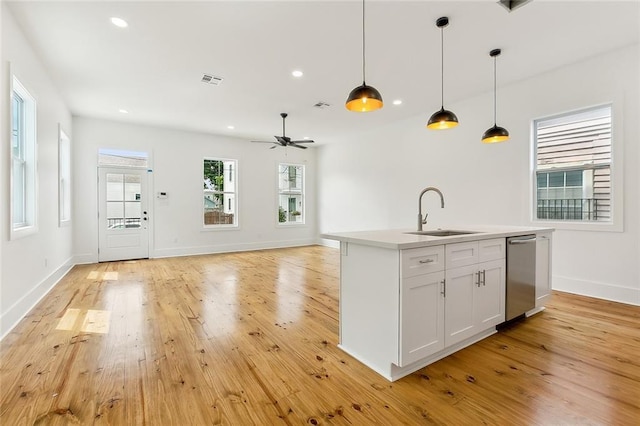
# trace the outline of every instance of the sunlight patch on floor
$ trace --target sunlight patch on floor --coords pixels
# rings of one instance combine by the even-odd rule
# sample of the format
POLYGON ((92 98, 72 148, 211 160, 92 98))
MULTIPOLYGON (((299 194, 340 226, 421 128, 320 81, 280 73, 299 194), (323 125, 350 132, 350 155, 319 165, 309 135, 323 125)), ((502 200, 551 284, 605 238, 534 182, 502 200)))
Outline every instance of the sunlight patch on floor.
POLYGON ((82 332, 107 334, 109 330, 110 316, 111 311, 95 310, 88 310, 81 328, 82 332))
POLYGON ((91 271, 87 277, 87 279, 91 280, 95 280, 99 278, 100 274, 100 272, 98 271, 91 271))
POLYGON ((79 331, 89 333, 96 333, 105 334, 109 332, 110 318, 111 311, 97 310, 88 310, 85 314, 81 314, 82 309, 70 308, 65 313, 60 320, 55 330, 72 331, 74 328, 79 316, 84 315, 84 319, 81 327, 79 331))
POLYGON ((73 308, 72 309, 68 309, 60 320, 55 330, 72 330, 75 323, 79 315, 81 310, 73 308))
POLYGON ((116 271, 102 272, 96 271, 92 271, 88 274, 87 279, 90 280, 113 281, 117 281, 118 279, 118 272, 116 271))
POLYGON ((118 272, 116 271, 111 271, 109 272, 105 272, 103 278, 104 281, 109 280, 114 281, 118 280, 118 272))

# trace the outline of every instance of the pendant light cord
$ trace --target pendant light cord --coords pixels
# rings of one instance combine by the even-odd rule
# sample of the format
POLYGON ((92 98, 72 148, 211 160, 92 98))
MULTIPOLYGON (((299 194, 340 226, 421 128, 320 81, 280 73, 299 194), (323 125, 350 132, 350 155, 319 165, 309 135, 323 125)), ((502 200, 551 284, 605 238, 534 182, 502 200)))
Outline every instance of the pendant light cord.
POLYGON ((496 69, 497 55, 493 57, 494 61, 494 126, 497 126, 497 84, 496 69))
POLYGON ((440 28, 441 30, 441 106, 443 110, 444 108, 444 57, 443 36, 444 26, 440 28))
POLYGON ((363 85, 365 85, 365 80, 366 82, 365 75, 365 0, 363 0, 362 5, 362 65, 363 81, 363 85))

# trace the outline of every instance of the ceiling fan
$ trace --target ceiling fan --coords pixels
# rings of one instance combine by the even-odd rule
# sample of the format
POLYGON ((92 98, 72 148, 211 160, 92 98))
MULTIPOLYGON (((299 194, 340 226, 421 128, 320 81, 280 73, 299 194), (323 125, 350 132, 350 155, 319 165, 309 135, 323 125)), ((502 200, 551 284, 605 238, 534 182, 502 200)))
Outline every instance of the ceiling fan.
POLYGON ((273 149, 279 146, 283 146, 285 147, 290 146, 302 149, 307 149, 307 147, 299 144, 314 143, 314 140, 293 140, 289 137, 285 136, 285 120, 288 115, 287 113, 281 113, 280 115, 283 121, 283 132, 282 136, 273 136, 276 138, 276 142, 268 141, 250 141, 257 143, 271 143, 275 145, 269 149, 273 149))

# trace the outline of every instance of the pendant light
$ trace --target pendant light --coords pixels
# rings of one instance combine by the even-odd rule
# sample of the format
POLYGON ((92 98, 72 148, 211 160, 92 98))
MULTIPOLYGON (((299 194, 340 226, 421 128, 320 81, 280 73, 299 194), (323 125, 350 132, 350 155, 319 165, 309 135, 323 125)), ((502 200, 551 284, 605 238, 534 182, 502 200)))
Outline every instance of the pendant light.
POLYGON ((441 29, 441 109, 433 114, 430 118, 426 126, 427 128, 435 130, 447 129, 452 128, 458 125, 458 117, 451 111, 445 110, 443 105, 444 101, 444 56, 443 33, 444 29, 449 23, 448 17, 441 17, 436 22, 437 27, 441 29))
POLYGON ((490 52, 490 56, 494 58, 494 126, 485 131, 482 137, 482 143, 496 143, 505 141, 509 139, 509 132, 504 128, 496 125, 497 105, 496 94, 497 90, 496 85, 496 59, 501 53, 501 49, 495 49, 490 52))
POLYGON ((365 1, 363 0, 362 5, 362 64, 363 84, 353 89, 350 93, 346 102, 346 108, 351 111, 360 112, 367 112, 376 110, 382 108, 383 104, 382 96, 378 90, 371 86, 366 85, 365 78, 365 1))

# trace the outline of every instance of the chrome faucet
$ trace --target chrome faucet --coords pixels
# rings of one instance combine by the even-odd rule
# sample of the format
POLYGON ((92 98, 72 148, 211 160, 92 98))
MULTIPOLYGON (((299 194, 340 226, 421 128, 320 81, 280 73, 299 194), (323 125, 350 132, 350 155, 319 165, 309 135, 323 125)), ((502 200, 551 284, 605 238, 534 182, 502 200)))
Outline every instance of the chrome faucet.
POLYGON ((425 193, 429 191, 434 191, 438 193, 440 197, 441 201, 441 208, 444 208, 444 198, 442 192, 438 188, 434 187, 427 187, 420 193, 418 203, 419 207, 418 216, 418 231, 423 231, 422 225, 427 223, 427 219, 428 213, 425 214, 423 219, 422 212, 422 198, 425 193))

